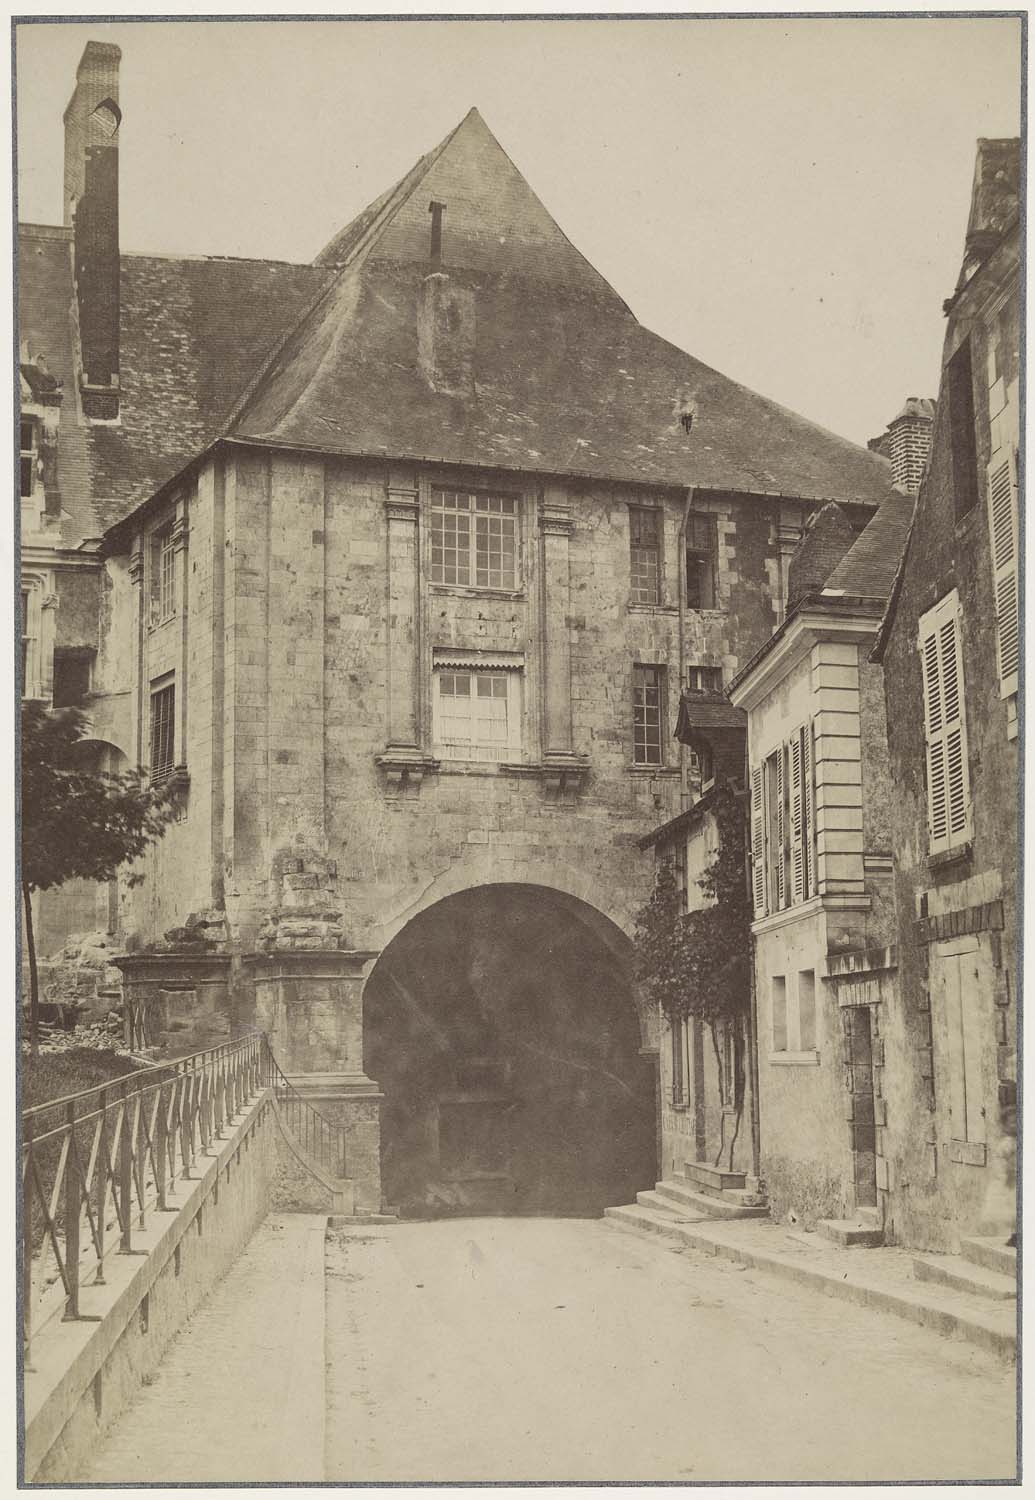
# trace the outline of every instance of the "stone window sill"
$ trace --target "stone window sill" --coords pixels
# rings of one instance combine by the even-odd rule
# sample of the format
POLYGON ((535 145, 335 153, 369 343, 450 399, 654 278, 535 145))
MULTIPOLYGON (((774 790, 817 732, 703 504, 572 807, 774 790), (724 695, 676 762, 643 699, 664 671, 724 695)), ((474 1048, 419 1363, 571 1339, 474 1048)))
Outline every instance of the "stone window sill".
POLYGON ((802 1051, 786 1051, 770 1052, 769 1059, 770 1064, 780 1066, 818 1066, 820 1062, 820 1054, 818 1050, 806 1050, 802 1051))
POLYGON ((951 1140, 949 1144, 950 1160, 954 1163, 982 1167, 987 1164, 987 1147, 985 1143, 951 1140))
POLYGON ((670 1107, 675 1112, 683 1113, 689 1109, 690 1105, 689 1099, 683 1099, 679 1100, 673 1100, 670 1107))
POLYGON ((627 605, 628 612, 649 615, 670 615, 674 616, 678 614, 678 605, 661 602, 653 604, 647 604, 631 602, 627 605))
POLYGON ((655 765, 646 765, 634 763, 626 767, 627 774, 645 778, 668 777, 679 777, 679 766, 655 765))
POLYGON ((926 863, 929 869, 939 869, 970 861, 973 853, 973 846, 970 840, 953 847, 928 854, 926 863))
POLYGON ((526 596, 525 589, 508 590, 468 585, 453 585, 433 583, 429 585, 429 592, 434 595, 481 599, 490 598, 512 601, 524 600, 526 596))

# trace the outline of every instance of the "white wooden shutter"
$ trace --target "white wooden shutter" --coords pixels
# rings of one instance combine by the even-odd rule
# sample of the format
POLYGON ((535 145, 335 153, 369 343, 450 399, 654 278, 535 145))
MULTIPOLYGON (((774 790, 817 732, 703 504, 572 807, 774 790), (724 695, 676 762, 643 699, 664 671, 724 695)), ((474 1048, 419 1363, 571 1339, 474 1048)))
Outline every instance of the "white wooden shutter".
POLYGON ((923 679, 927 752, 927 781, 929 849, 932 853, 964 841, 970 832, 969 775, 967 761, 963 672, 958 598, 955 590, 920 620, 920 643, 923 679))
POLYGON ((991 548, 997 639, 997 654, 1001 696, 1006 697, 1016 693, 1018 684, 1019 632, 1018 588, 1018 502, 1016 454, 1009 448, 988 466, 988 514, 991 548))
POLYGON ((771 862, 775 870, 774 887, 774 902, 776 910, 782 910, 786 904, 786 869, 785 852, 787 832, 786 827, 786 746, 781 746, 776 753, 776 791, 777 805, 775 825, 776 833, 776 846, 775 855, 771 862))
POLYGON ((751 842, 752 884, 754 913, 757 918, 765 915, 764 815, 763 794, 763 766, 752 767, 751 776, 751 842))
POLYGON ((802 752, 803 850, 803 884, 805 899, 815 895, 818 887, 816 873, 813 773, 814 762, 813 745, 814 726, 810 720, 802 729, 802 752))
POLYGON ((797 729, 790 742, 790 813, 791 837, 792 903, 797 904, 806 899, 803 836, 804 831, 803 730, 797 729))

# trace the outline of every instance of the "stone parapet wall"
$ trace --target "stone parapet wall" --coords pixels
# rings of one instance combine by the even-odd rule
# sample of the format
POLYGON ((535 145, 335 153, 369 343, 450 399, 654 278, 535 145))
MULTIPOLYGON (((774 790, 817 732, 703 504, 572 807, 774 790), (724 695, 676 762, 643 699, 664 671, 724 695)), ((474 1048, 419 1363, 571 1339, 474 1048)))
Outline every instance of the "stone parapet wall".
POLYGON ((147 1227, 134 1235, 137 1254, 108 1258, 105 1285, 81 1288, 81 1312, 96 1321, 50 1322, 33 1340, 30 1367, 25 1376, 25 1430, 22 1482, 38 1485, 58 1485, 78 1479, 98 1438, 130 1403, 142 1384, 157 1368, 167 1345, 242 1251, 268 1210, 277 1132, 272 1101, 266 1091, 239 1115, 227 1141, 210 1157, 198 1157, 192 1180, 178 1181, 168 1200, 174 1214, 151 1213, 147 1227))

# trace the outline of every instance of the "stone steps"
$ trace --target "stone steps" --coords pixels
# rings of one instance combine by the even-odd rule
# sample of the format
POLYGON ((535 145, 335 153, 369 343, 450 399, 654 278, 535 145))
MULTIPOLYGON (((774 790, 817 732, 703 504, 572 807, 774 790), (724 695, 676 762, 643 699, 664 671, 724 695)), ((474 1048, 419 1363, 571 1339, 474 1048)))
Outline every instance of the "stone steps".
POLYGON ((769 1216, 766 1203, 754 1204, 740 1202, 731 1192, 718 1196, 698 1191, 688 1184, 667 1180, 656 1184, 654 1194, 664 1202, 666 1207, 689 1216, 703 1216, 722 1219, 763 1218, 769 1216))
POLYGON ((683 1178, 697 1191, 702 1191, 713 1195, 730 1190, 744 1190, 746 1181, 745 1174, 724 1169, 704 1163, 685 1161, 683 1167, 683 1178))
POLYGON ((984 1237, 969 1237, 960 1240, 960 1254, 967 1260, 976 1265, 1012 1278, 1016 1286, 1017 1266, 1017 1248, 1004 1245, 1001 1240, 984 1237))
POLYGON ((871 1221, 868 1216, 859 1215, 851 1220, 819 1220, 816 1225, 816 1230, 826 1238, 843 1248, 877 1248, 883 1244, 883 1231, 875 1218, 871 1221))
POLYGON ((918 1280, 937 1284, 986 1297, 996 1301, 1007 1301, 1016 1298, 1016 1276, 1009 1276, 966 1260, 962 1256, 926 1254, 913 1257, 913 1271, 918 1280))

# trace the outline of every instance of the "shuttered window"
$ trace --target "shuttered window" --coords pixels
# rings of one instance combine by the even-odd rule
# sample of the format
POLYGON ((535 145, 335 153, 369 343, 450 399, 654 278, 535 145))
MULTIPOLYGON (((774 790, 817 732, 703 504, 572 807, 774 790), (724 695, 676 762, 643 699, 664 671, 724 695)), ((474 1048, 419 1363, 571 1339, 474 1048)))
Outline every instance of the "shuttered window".
POLYGON ((1008 697, 1017 692, 1019 649, 1018 565, 1018 497, 1016 455, 1012 449, 999 453, 988 468, 988 516, 990 536, 997 640, 997 657, 1001 696, 1008 697))
POLYGON ((965 842, 971 833, 969 779, 966 736, 964 689, 959 600, 955 589, 921 618, 919 640, 924 692, 929 850, 932 854, 965 842))
POLYGON ((766 909, 765 835, 764 820, 763 766, 759 765, 751 770, 751 855, 754 917, 759 918, 765 915, 766 909))
POLYGON ((796 729, 789 740, 752 770, 751 788, 753 905, 756 918, 810 899, 817 891, 813 802, 813 729, 808 722, 796 729))

